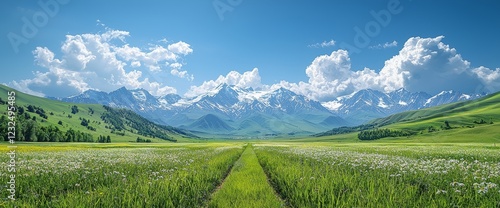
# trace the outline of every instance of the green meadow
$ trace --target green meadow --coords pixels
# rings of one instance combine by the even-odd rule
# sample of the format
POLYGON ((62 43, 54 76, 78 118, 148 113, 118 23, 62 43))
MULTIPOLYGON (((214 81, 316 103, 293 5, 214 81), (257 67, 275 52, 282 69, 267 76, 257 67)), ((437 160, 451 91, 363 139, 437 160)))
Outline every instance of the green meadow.
MULTIPOLYGON (((500 202, 500 146, 494 143, 405 143, 387 141, 370 142, 269 142, 177 143, 139 144, 121 143, 111 144, 77 143, 52 144, 48 143, 16 143, 15 201, 9 200, 7 190, 3 191, 2 207, 220 207, 497 207, 500 202)), ((7 168, 9 159, 7 143, 0 146, 2 166, 7 168)), ((0 183, 7 184, 11 173, 4 167, 0 173, 0 183)))

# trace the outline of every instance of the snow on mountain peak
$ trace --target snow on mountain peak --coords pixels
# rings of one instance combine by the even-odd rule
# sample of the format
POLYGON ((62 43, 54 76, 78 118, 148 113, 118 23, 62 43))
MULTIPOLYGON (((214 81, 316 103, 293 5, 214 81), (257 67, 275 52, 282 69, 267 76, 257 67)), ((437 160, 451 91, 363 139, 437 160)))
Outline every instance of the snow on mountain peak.
POLYGON ((404 88, 401 88, 395 91, 399 93, 405 92, 409 92, 404 88))
POLYGON ((460 96, 460 100, 461 99, 469 100, 471 97, 471 95, 463 94, 460 96))
POLYGON ((144 90, 133 90, 135 91, 131 91, 131 92, 135 99, 136 99, 142 102, 146 102, 147 98, 146 93, 145 94, 144 90))
POLYGON ((377 106, 382 108, 386 108, 386 109, 390 107, 390 106, 385 103, 383 99, 384 98, 379 98, 379 102, 377 106))

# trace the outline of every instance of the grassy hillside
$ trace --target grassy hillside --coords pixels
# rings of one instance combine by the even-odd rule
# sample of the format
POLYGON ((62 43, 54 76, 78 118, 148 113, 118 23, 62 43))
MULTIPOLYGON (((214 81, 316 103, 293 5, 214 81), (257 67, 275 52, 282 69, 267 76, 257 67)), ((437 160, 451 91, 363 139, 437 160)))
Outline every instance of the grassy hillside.
POLYGON ((396 128, 416 130, 418 131, 427 130, 432 126, 437 129, 444 125, 447 120, 451 129, 464 128, 483 128, 490 125, 495 126, 494 124, 500 122, 500 93, 496 93, 473 101, 461 102, 415 111, 406 112, 397 114, 385 118, 373 120, 370 124, 374 124, 378 126, 386 126, 396 128))
POLYGON ((395 123, 407 122, 426 121, 437 118, 448 118, 455 117, 464 124, 473 124, 473 121, 482 119, 489 121, 493 119, 499 120, 500 112, 500 93, 496 93, 476 100, 453 103, 435 107, 413 111, 410 111, 396 114, 383 118, 373 120, 368 124, 375 124, 380 126, 384 126, 395 123))
MULTIPOLYGON (((500 143, 500 93, 495 93, 476 100, 455 103, 424 109, 399 113, 383 118, 373 120, 366 125, 372 128, 385 128, 413 133, 413 136, 405 137, 388 138, 382 139, 385 142, 481 142, 500 143)), ((319 135, 323 136, 328 135, 319 140, 335 140, 335 138, 345 138, 345 136, 334 135, 334 132, 340 132, 344 129, 337 128, 319 135)), ((348 137, 352 139, 353 133, 351 132, 348 137)), ((361 128, 353 128, 357 132, 361 128)))
MULTIPOLYGON (((105 136, 110 135, 113 142, 123 142, 136 141, 137 137, 145 139, 149 139, 153 142, 192 141, 190 138, 197 137, 182 130, 171 127, 163 126, 155 124, 145 119, 129 110, 121 109, 116 109, 94 104, 77 104, 61 102, 33 96, 19 92, 0 84, 0 100, 7 101, 9 91, 16 91, 16 105, 24 109, 27 118, 34 119, 38 127, 56 127, 64 133, 70 129, 91 134, 95 140, 101 135, 105 136), (45 113, 28 112, 29 105, 37 110, 43 110, 45 113), (82 120, 86 120, 87 126, 82 125, 82 120), (78 112, 72 113, 74 108, 78 109, 78 112), (47 118, 43 118, 43 113, 47 118)), ((0 115, 7 115, 7 104, 0 102, 0 115)))

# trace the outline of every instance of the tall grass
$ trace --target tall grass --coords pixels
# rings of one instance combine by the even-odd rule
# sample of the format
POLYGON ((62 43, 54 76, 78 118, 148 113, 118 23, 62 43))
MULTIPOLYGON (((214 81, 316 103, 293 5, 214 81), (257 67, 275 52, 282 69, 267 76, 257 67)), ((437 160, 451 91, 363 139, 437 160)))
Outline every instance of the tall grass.
MULTIPOLYGON (((322 143, 294 143, 263 143, 242 149, 243 144, 216 143, 202 144, 141 145, 119 144, 100 145, 92 144, 58 145, 47 144, 41 145, 19 144, 16 165, 16 202, 5 199, 0 202, 0 207, 220 207, 283 207, 285 202, 292 207, 500 207, 500 147, 490 144, 442 144, 322 143), (275 190, 283 199, 275 195, 275 190), (224 183, 217 189, 227 175, 224 183)), ((10 174, 5 167, 0 172, 0 183, 6 184, 10 174)), ((0 148, 0 166, 7 167, 8 155, 0 148)))
POLYGON ((354 149, 341 149, 321 146, 283 147, 262 146, 255 148, 259 160, 278 192, 294 207, 496 207, 500 206, 500 190, 498 186, 500 182, 500 165, 497 158, 479 158, 472 160, 477 154, 467 155, 470 148, 465 149, 458 147, 454 150, 448 150, 451 157, 444 157, 442 153, 417 157, 413 155, 406 157, 404 151, 400 153, 397 149, 405 146, 393 146, 392 153, 373 153, 373 148, 366 152, 354 149), (454 159, 458 154, 463 154, 464 159, 454 159))
MULTIPOLYGON (((235 145, 224 147, 194 147, 166 148, 124 148, 73 150, 66 151, 24 152, 19 154, 16 177, 17 187, 17 199, 15 203, 4 201, 4 205, 22 207, 197 207, 202 206, 216 187, 223 179, 243 150, 235 145)), ((6 184, 8 177, 5 169, 1 169, 0 183, 6 184)), ((6 162, 5 154, 1 154, 1 160, 6 162)), ((2 167, 7 165, 3 161, 2 167)))

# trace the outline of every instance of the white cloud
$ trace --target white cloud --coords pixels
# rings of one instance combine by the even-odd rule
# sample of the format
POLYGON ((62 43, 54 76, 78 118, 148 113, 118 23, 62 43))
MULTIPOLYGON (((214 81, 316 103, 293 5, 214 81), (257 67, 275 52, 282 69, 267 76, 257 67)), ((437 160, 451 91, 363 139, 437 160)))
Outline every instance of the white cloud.
MULTIPOLYGON (((111 91, 123 86, 132 89, 143 88, 149 91, 154 95, 163 95, 169 93, 175 93, 176 89, 165 85, 163 80, 159 80, 160 75, 167 73, 163 71, 164 67, 181 65, 179 61, 183 56, 193 52, 188 44, 181 41, 164 47, 160 45, 154 45, 146 49, 131 46, 125 42, 130 32, 107 29, 104 33, 92 34, 67 35, 60 48, 61 54, 57 59, 54 52, 45 47, 37 47, 33 52, 35 63, 47 71, 35 72, 34 78, 11 82, 11 86, 28 93, 38 95, 67 96, 77 94, 89 89, 96 89, 104 91, 111 91)), ((186 71, 181 71, 177 67, 178 71, 171 74, 189 79, 193 77, 186 71)))
POLYGON ((48 68, 54 65, 61 65, 61 61, 57 59, 54 59, 55 56, 54 53, 47 48, 46 47, 42 48, 41 47, 37 47, 33 52, 36 64, 37 62, 38 64, 38 65, 43 67, 48 68))
POLYGON ((181 41, 170 45, 168 45, 168 50, 169 50, 177 54, 187 55, 193 52, 193 51, 190 47, 190 45, 184 42, 181 41))
POLYGON ((127 61, 132 61, 132 64, 137 61, 141 61, 150 71, 154 72, 161 71, 160 63, 164 61, 176 61, 180 57, 173 52, 162 46, 156 45, 149 48, 149 52, 143 51, 137 47, 131 47, 128 45, 124 45, 119 47, 116 46, 112 48, 116 52, 117 56, 127 61))
POLYGON ((331 53, 331 55, 323 55, 318 57, 313 61, 311 65, 306 68, 306 73, 309 78, 309 83, 327 82, 335 80, 337 78, 349 78, 350 74, 351 65, 349 56, 347 51, 343 50, 339 50, 331 53))
POLYGON ((309 45, 308 47, 313 48, 322 48, 334 46, 336 42, 333 40, 329 40, 331 41, 324 41, 320 43, 317 43, 309 45))
POLYGON ((383 43, 385 44, 380 44, 368 47, 371 49, 384 49, 393 47, 397 47, 398 46, 398 42, 396 41, 394 41, 390 43, 389 42, 383 43))
POLYGON ((201 94, 205 93, 218 86, 221 84, 225 83, 229 85, 234 85, 243 88, 258 88, 265 87, 261 82, 261 78, 259 72, 257 68, 255 68, 251 71, 247 71, 242 74, 236 71, 231 71, 225 76, 220 75, 216 80, 211 80, 203 82, 200 86, 191 86, 190 90, 184 96, 190 97, 194 97, 201 94))
POLYGON ((189 81, 190 81, 194 80, 194 76, 187 73, 189 72, 185 71, 181 71, 177 69, 176 70, 175 68, 171 70, 171 74, 180 78, 184 78, 188 80, 189 81))
POLYGON ((38 71, 36 72, 34 72, 35 78, 36 79, 28 80, 22 80, 18 82, 17 81, 13 81, 11 84, 11 86, 17 89, 21 90, 26 93, 28 93, 37 96, 45 96, 45 94, 31 90, 28 85, 31 83, 35 83, 39 85, 46 85, 51 82, 48 76, 49 73, 42 73, 38 71))
POLYGON ((184 78, 188 80, 188 81, 192 81, 194 80, 194 76, 190 74, 186 71, 180 69, 184 66, 180 63, 173 63, 168 65, 173 69, 170 72, 172 75, 180 78, 184 78))
POLYGON ((275 85, 278 85, 289 89, 297 93, 305 95, 312 99, 319 100, 332 100, 337 96, 347 94, 357 90, 369 87, 375 84, 377 73, 367 68, 361 71, 352 71, 350 59, 347 51, 343 50, 333 51, 330 55, 323 55, 316 58, 306 70, 306 74, 309 78, 308 82, 290 83, 286 81, 282 81, 275 85))
MULTIPOLYGON (((85 43, 84 38, 80 35, 73 36, 71 35, 66 35, 66 40, 62 46, 60 50, 64 53, 63 59, 67 65, 67 69, 76 71, 80 70, 85 69, 87 64, 92 60, 96 58, 92 53, 87 47, 85 43)), ((108 38, 113 37, 117 37, 111 34, 108 38)))
POLYGON ((140 67, 141 67, 141 62, 139 61, 133 61, 132 63, 131 61, 131 66, 135 68, 140 67))
POLYGON ((176 69, 181 69, 183 65, 180 63, 173 63, 169 65, 171 68, 176 69))
MULTIPOLYGON (((495 91, 500 90, 500 69, 493 70, 483 67, 472 69, 469 62, 463 59, 455 49, 443 43, 444 35, 433 38, 427 38, 413 37, 408 39, 398 54, 385 62, 384 67, 378 72, 371 69, 356 70, 352 69, 348 53, 344 50, 333 51, 330 55, 323 55, 315 58, 311 64, 306 69, 306 74, 309 78, 308 82, 290 83, 286 81, 282 81, 276 85, 284 87, 313 99, 323 101, 333 100, 334 98, 367 88, 381 90, 388 92, 403 88, 416 92, 438 93, 443 90, 456 90, 468 93, 472 92, 495 91)), ((388 42, 388 46, 393 44, 388 42)))
POLYGON ((488 68, 482 66, 472 70, 474 74, 478 75, 477 76, 485 86, 486 89, 490 91, 496 91, 500 90, 500 68, 496 68, 496 70, 492 70, 488 68))
POLYGON ((157 42, 165 43, 168 43, 169 41, 165 38, 162 39, 157 42))
POLYGON ((411 91, 422 91, 430 93, 436 93, 442 90, 447 90, 451 89, 466 92, 474 91, 480 83, 473 75, 470 67, 470 63, 462 58, 455 49, 443 43, 444 36, 440 36, 435 38, 427 38, 413 37, 408 40, 399 54, 386 61, 384 66, 380 72, 378 78, 380 87, 387 91, 395 90, 403 87, 411 91))

